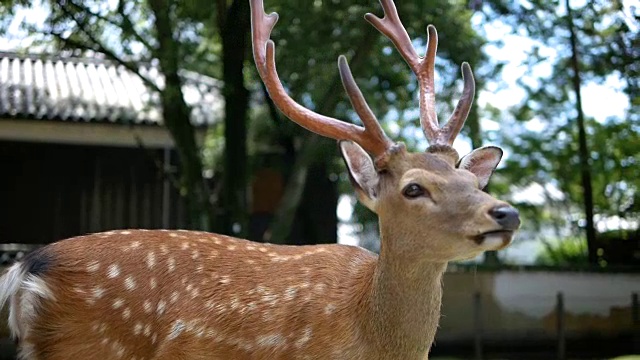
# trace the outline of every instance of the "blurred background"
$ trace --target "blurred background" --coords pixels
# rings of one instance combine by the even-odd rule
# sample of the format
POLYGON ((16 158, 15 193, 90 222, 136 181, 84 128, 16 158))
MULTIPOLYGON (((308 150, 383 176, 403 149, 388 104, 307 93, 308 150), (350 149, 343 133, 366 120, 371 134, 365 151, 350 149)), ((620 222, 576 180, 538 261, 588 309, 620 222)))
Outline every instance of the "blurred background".
MULTIPOLYGON (((335 142, 313 135, 286 119, 272 104, 259 80, 250 50, 249 0, 34 0, 10 0, 0 3, 0 158, 4 170, 1 178, 0 255, 4 267, 38 246, 71 236, 119 228, 177 228, 200 229, 262 241, 287 244, 345 243, 379 251, 376 216, 356 201, 335 142)), ((440 33, 436 72, 437 108, 440 120, 448 118, 462 90, 460 63, 469 61, 476 77, 476 99, 466 125, 454 146, 462 156, 475 147, 492 144, 502 147, 506 153, 487 191, 520 209, 523 226, 511 248, 450 265, 444 280, 443 319, 432 354, 463 359, 605 359, 640 353, 640 90, 640 5, 634 1, 402 0, 396 7, 419 53, 424 53, 427 24, 434 24, 440 33)), ((390 138, 405 142, 412 151, 422 151, 428 146, 419 126, 416 79, 390 42, 362 18, 367 11, 382 16, 380 4, 373 0, 266 0, 265 9, 281 15, 271 38, 276 42, 278 71, 289 93, 299 102, 321 113, 360 124, 343 90, 336 67, 338 54, 346 54, 358 84, 390 138)))

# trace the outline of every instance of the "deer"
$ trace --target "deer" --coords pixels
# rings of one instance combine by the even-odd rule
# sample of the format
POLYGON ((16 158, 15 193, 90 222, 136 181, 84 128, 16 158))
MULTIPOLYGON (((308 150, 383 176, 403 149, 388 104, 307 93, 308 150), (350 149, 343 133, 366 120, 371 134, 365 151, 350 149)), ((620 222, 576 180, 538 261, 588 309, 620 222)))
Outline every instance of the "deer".
POLYGON ((483 191, 502 157, 503 151, 494 145, 477 148, 461 158, 452 146, 468 115, 476 88, 469 63, 462 63, 463 93, 447 123, 440 127, 435 110, 434 67, 437 42, 436 28, 429 24, 426 56, 418 56, 392 0, 380 0, 385 15, 381 18, 368 12, 364 18, 393 43, 418 80, 420 121, 430 146, 423 152, 409 152, 404 144, 388 139, 357 86, 344 55, 338 57, 338 68, 344 88, 363 126, 324 116, 302 106, 288 95, 275 69, 275 43, 270 38, 279 14, 266 14, 262 0, 250 0, 253 59, 272 100, 287 118, 314 133, 336 140, 358 200, 378 216, 381 245, 379 255, 356 246, 336 244, 295 246, 263 243, 202 231, 130 229, 106 231, 65 239, 40 247, 6 270, 0 281, 0 304, 9 303, 8 327, 18 346, 18 359, 26 360, 104 359, 109 360, 286 359, 428 359, 439 323, 443 287, 442 280, 448 263, 509 246, 521 224, 517 209, 483 191))

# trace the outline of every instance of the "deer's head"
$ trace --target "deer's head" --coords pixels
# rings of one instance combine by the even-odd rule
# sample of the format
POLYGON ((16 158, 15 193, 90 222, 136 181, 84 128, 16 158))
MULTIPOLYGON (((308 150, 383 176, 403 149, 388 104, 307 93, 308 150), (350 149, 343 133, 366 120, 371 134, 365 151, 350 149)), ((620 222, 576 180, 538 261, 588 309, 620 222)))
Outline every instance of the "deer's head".
POLYGON ((391 0, 381 0, 385 15, 382 19, 367 13, 364 17, 377 29, 391 40, 417 77, 420 86, 420 118, 422 128, 430 144, 424 153, 409 153, 402 143, 395 143, 386 136, 357 86, 344 56, 339 56, 338 65, 343 84, 353 106, 363 123, 362 127, 319 114, 301 106, 286 93, 277 75, 275 63, 275 45, 269 37, 278 17, 276 13, 264 14, 262 0, 251 0, 253 51, 257 68, 276 106, 289 118, 312 132, 338 140, 353 185, 361 202, 379 216, 383 235, 383 248, 404 257, 446 261, 472 257, 483 251, 501 249, 509 244, 520 224, 517 210, 482 191, 502 157, 502 149, 495 147, 480 148, 461 158, 452 146, 466 119, 473 100, 475 88, 472 72, 467 62, 462 65, 464 84, 463 94, 449 120, 443 127, 439 126, 435 111, 434 66, 438 34, 433 26, 428 27, 429 38, 425 57, 418 56, 391 0))

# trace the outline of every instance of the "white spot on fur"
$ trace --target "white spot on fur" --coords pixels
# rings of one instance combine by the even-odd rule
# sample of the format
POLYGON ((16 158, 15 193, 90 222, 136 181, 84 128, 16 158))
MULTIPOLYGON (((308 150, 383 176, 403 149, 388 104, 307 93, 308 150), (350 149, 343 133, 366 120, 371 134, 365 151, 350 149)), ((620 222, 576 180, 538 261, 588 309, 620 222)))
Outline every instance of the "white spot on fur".
POLYGON ((177 291, 174 291, 171 295, 170 301, 171 303, 175 303, 178 299, 179 295, 177 291))
POLYGON ((265 253, 268 251, 266 247, 259 247, 259 251, 265 253))
POLYGON ((134 327, 134 334, 136 335, 140 335, 142 333, 143 325, 140 323, 136 323, 134 327))
POLYGON ((256 247, 252 245, 248 245, 247 244, 246 249, 251 251, 256 250, 256 247))
POLYGON ((227 248, 228 250, 232 251, 236 249, 236 245, 228 245, 227 248))
POLYGON ((168 261, 168 266, 169 272, 171 272, 175 270, 175 259, 171 257, 168 261))
POLYGON ((234 297, 231 302, 230 308, 233 310, 237 309, 240 305, 239 299, 236 297, 234 297))
POLYGON ((191 292, 191 298, 194 299, 199 295, 199 288, 195 287, 191 292))
POLYGON ((133 291, 136 287, 136 283, 134 279, 131 275, 130 275, 126 277, 124 283, 126 289, 130 291, 133 291))
POLYGON ((262 297, 262 301, 269 304, 271 306, 275 306, 277 303, 277 299, 278 299, 277 295, 271 294, 267 294, 269 295, 263 295, 262 297))
POLYGON ((168 246, 165 244, 161 244, 160 247, 161 252, 163 255, 167 255, 169 253, 168 246))
POLYGON ((143 332, 145 336, 149 337, 151 333, 151 326, 148 324, 147 324, 144 329, 144 332, 143 332))
POLYGON ((154 252, 152 251, 148 253, 147 256, 146 260, 148 268, 151 269, 155 266, 156 261, 156 257, 154 252))
POLYGON ((170 340, 174 339, 180 335, 184 330, 186 326, 182 320, 177 320, 174 324, 167 338, 170 340))
POLYGON ((130 244, 130 248, 132 249, 136 249, 139 248, 141 244, 140 241, 134 241, 130 244))
POLYGON ((198 250, 193 250, 191 257, 195 260, 196 259, 199 257, 199 253, 198 250))
POLYGON ((116 355, 119 357, 117 358, 122 358, 124 356, 125 350, 125 349, 121 344, 117 343, 115 344, 118 344, 114 346, 117 350, 116 351, 116 355))
POLYGON ((128 307, 123 310, 123 319, 125 319, 125 320, 129 319, 131 315, 131 311, 129 307, 128 307))
POLYGON ((222 276, 220 281, 218 281, 222 284, 226 284, 225 285, 230 283, 230 280, 229 276, 224 275, 226 276, 222 276))
POLYGON ((325 293, 324 292, 326 288, 326 285, 324 284, 316 284, 314 287, 315 292, 316 292, 319 294, 325 293))
POLYGON ((98 327, 98 331, 101 335, 102 334, 106 331, 107 327, 105 323, 100 323, 98 327))
POLYGON ((187 250, 189 247, 189 243, 185 241, 185 243, 184 241, 181 245, 181 249, 183 250, 187 250))
POLYGON ((157 339, 157 334, 155 333, 153 333, 151 340, 152 340, 152 344, 155 344, 157 339))
POLYGON ((286 343, 286 340, 282 335, 278 334, 272 334, 274 335, 269 335, 259 336, 256 338, 256 342, 259 346, 268 347, 275 347, 283 345, 286 343))
POLYGON ((305 329, 302 336, 295 342, 295 347, 299 348, 303 347, 310 339, 311 341, 312 330, 309 326, 305 328, 305 329))
POLYGON ((173 233, 173 232, 168 235, 171 237, 177 237, 180 236, 176 233, 173 233))
POLYGON ((334 304, 328 304, 325 308, 324 310, 325 314, 329 315, 333 313, 335 311, 336 307, 334 304))
POLYGON ((100 287, 94 287, 94 288, 92 291, 92 295, 94 300, 101 299, 105 292, 105 289, 100 287))
POLYGON ((163 314, 164 314, 166 307, 166 303, 164 300, 160 300, 158 303, 157 308, 157 313, 159 316, 163 314))
POLYGON ((157 282, 155 278, 151 278, 150 283, 150 285, 151 289, 155 289, 157 286, 157 282))
POLYGON ((152 305, 150 301, 149 300, 145 300, 143 306, 146 313, 151 313, 152 309, 152 305))
POLYGON ((99 270, 100 266, 99 262, 97 261, 92 261, 88 263, 87 267, 87 271, 90 272, 95 272, 99 270))
POLYGON ((129 231, 121 231, 120 234, 123 235, 128 235, 132 233, 129 231))
POLYGON ((284 299, 287 300, 292 300, 295 296, 297 292, 297 290, 295 287, 291 286, 285 290, 284 299))
POLYGON ((112 308, 117 309, 123 306, 124 304, 124 300, 119 298, 113 302, 112 308))
POLYGON ((111 265, 110 265, 107 272, 107 276, 110 278, 114 278, 120 275, 120 270, 117 264, 113 264, 111 265))

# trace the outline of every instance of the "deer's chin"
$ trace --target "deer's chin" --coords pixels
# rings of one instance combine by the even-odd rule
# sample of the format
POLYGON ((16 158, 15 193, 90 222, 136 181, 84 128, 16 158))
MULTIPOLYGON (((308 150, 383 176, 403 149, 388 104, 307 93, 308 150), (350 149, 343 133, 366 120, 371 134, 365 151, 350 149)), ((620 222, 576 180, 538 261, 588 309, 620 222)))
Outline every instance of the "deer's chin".
POLYGON ((473 237, 473 241, 480 245, 483 249, 491 251, 501 250, 509 246, 514 236, 514 231, 504 230, 500 230, 496 231, 489 231, 473 237))

